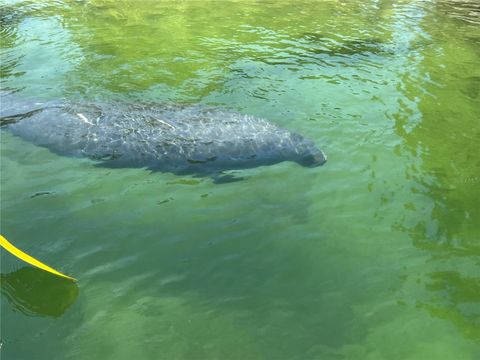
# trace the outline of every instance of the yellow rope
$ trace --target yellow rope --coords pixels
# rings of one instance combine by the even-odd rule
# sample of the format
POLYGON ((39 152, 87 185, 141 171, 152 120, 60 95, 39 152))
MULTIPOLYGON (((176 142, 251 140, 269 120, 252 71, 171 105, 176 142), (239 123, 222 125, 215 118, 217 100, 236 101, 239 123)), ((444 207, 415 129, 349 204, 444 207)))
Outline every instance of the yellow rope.
POLYGON ((76 279, 61 273, 37 260, 14 246, 4 237, 0 234, 0 246, 18 258, 34 266, 56 275, 75 281, 76 279))

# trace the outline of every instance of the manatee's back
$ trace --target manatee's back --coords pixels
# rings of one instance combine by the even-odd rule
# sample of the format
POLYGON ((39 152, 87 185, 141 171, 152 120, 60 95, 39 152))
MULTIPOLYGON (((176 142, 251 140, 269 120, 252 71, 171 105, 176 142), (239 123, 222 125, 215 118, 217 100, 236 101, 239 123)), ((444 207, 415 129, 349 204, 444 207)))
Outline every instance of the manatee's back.
POLYGON ((278 156, 279 144, 288 140, 290 133, 273 125, 262 119, 240 114, 223 109, 205 107, 196 105, 182 107, 174 106, 164 108, 158 116, 159 120, 168 124, 163 126, 171 136, 161 149, 164 153, 168 153, 171 146, 175 146, 182 155, 183 161, 190 164, 199 163, 207 163, 212 167, 216 166, 225 167, 229 164, 235 163, 237 167, 246 166, 250 164, 270 161, 274 156, 278 156))
POLYGON ((171 171, 203 171, 213 168, 236 168, 280 161, 282 142, 288 150, 292 147, 290 133, 273 125, 262 119, 244 115, 222 109, 195 105, 171 105, 149 104, 104 103, 95 105, 97 113, 92 113, 92 105, 87 106, 85 110, 76 109, 93 123, 89 128, 89 143, 84 149, 84 153, 91 158, 107 158, 111 153, 110 165, 146 166, 171 171))

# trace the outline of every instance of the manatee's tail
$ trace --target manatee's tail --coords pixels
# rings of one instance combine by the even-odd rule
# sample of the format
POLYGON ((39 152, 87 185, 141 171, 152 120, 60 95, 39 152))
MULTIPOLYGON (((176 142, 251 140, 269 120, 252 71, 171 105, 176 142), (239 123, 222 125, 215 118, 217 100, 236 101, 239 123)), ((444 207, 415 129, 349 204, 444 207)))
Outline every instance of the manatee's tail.
POLYGON ((38 112, 43 110, 45 104, 30 100, 25 98, 13 91, 0 90, 0 125, 1 127, 5 126, 9 124, 15 123, 23 119, 31 116, 38 112))

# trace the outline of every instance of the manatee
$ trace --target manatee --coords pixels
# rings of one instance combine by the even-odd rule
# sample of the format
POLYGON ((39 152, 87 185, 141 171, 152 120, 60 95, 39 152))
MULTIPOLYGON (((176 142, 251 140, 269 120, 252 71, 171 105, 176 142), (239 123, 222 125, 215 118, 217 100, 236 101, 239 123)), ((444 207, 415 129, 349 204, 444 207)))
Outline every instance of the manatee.
POLYGON ((143 167, 155 171, 198 175, 217 174, 223 171, 270 165, 285 161, 293 161, 303 166, 310 167, 320 166, 326 162, 326 156, 312 141, 298 134, 276 126, 264 119, 220 108, 200 105, 185 105, 138 103, 115 101, 106 102, 72 101, 64 99, 44 102, 25 101, 12 94, 1 94, 0 114, 1 126, 15 135, 62 155, 89 158, 96 161, 98 165, 109 167, 143 167))

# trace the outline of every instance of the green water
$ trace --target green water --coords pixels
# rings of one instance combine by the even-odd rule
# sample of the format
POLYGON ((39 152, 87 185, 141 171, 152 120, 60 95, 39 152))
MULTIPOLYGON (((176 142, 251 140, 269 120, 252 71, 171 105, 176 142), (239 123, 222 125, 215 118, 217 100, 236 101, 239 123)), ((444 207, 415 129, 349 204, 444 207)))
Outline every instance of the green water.
POLYGON ((76 285, 27 267, 3 251, 1 255, 1 359, 14 359, 253 359, 416 359, 480 359, 480 5, 474 1, 164 1, 3 1, 0 8, 2 88, 22 89, 24 95, 39 98, 119 99, 216 105, 262 117, 314 140, 329 156, 326 166, 310 169, 290 162, 237 172, 244 181, 218 185, 209 179, 150 172, 142 169, 104 169, 87 160, 62 157, 1 131, 1 233, 22 249, 80 280, 76 285))

